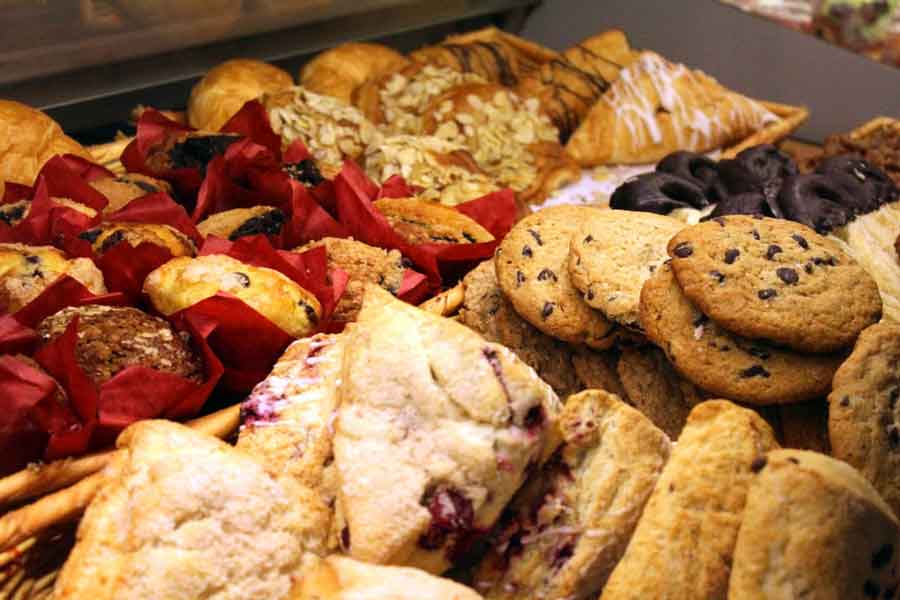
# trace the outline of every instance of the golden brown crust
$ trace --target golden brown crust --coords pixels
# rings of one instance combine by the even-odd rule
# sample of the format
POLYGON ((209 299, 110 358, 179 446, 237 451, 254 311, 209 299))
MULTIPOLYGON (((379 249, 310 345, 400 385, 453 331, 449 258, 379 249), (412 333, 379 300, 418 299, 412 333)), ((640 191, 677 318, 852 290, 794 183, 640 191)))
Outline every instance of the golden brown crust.
POLYGON ((17 102, 6 100, 0 100, 0 180, 31 185, 44 163, 55 155, 70 153, 92 161, 90 153, 77 142, 64 134, 60 126, 46 114, 17 102))
POLYGON ((312 92, 337 98, 349 104, 352 100, 354 91, 367 80, 387 72, 404 67, 410 61, 399 53, 385 45, 369 43, 346 43, 321 53, 304 65, 299 74, 300 84, 312 92))
POLYGON ((169 225, 122 222, 106 222, 82 233, 79 237, 90 242, 95 253, 99 256, 110 250, 120 243, 125 242, 135 248, 143 243, 149 243, 170 251, 173 257, 186 256, 194 256, 197 248, 189 237, 169 225))
POLYGON ((491 26, 478 30, 451 36, 446 39, 445 44, 454 44, 465 45, 479 43, 498 44, 512 51, 516 58, 516 71, 519 76, 523 76, 534 73, 544 64, 554 59, 559 58, 559 54, 555 51, 533 42, 491 26))
POLYGON ((265 93, 271 93, 291 86, 293 82, 291 75, 285 71, 273 65, 260 61, 248 59, 233 59, 220 64, 209 71, 193 88, 188 102, 187 115, 189 124, 196 128, 209 131, 218 131, 246 102, 257 98, 265 93))
POLYGON ((375 202, 376 209, 382 213, 397 233, 410 244, 451 244, 480 243, 492 241, 494 237, 477 222, 457 210, 435 203, 412 198, 384 198, 375 202))
POLYGON ((89 183, 93 188, 105 196, 109 202, 103 209, 103 213, 110 213, 122 209, 131 201, 149 194, 162 193, 171 194, 172 189, 169 183, 143 175, 132 173, 128 173, 115 177, 97 179, 89 183))
POLYGON ((631 48, 625 33, 620 30, 611 29, 590 37, 569 48, 563 52, 564 58, 583 71, 599 76, 607 81, 611 82, 618 78, 619 71, 633 62, 639 53, 631 48))

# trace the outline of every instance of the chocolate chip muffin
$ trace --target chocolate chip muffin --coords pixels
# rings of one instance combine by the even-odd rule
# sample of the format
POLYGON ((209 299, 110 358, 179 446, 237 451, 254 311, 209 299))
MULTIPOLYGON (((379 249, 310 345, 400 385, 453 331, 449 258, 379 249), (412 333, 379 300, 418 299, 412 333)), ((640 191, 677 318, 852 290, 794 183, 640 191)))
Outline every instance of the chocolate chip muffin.
POLYGON ((166 182, 142 175, 133 173, 128 173, 120 176, 99 179, 89 182, 91 186, 106 197, 109 203, 103 210, 104 213, 111 213, 119 210, 135 199, 148 195, 163 192, 171 195, 172 187, 166 182))
POLYGON ((101 385, 126 368, 132 366, 141 366, 180 376, 199 383, 204 377, 204 366, 201 358, 190 346, 190 337, 185 333, 176 332, 167 321, 147 314, 135 308, 98 305, 89 305, 78 307, 68 307, 43 320, 37 329, 43 343, 48 343, 63 333, 73 318, 78 317, 78 341, 75 352, 78 363, 87 376, 97 385, 101 385))
MULTIPOLYGON (((21 200, 16 202, 0 205, 0 222, 4 223, 9 226, 14 227, 28 217, 31 209, 32 200, 21 200)), ((68 199, 55 197, 51 199, 53 203, 68 208, 92 218, 97 214, 95 210, 88 206, 68 199)))
POLYGON ((213 235, 224 239, 235 240, 242 237, 262 234, 268 236, 276 236, 280 234, 287 220, 286 215, 280 209, 269 206, 256 206, 248 208, 239 208, 225 211, 214 214, 199 223, 197 227, 203 237, 213 235))
POLYGON ((171 251, 172 257, 187 256, 193 256, 197 253, 195 246, 191 239, 173 227, 161 224, 123 223, 108 222, 79 234, 79 238, 88 241, 98 256, 103 254, 122 243, 126 243, 133 247, 137 247, 142 243, 149 243, 171 251))

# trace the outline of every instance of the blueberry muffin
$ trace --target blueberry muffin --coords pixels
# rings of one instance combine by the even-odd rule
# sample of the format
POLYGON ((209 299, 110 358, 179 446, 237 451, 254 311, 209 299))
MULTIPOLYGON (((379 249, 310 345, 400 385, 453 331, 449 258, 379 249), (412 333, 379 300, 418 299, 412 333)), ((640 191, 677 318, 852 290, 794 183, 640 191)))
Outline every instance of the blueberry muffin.
POLYGON ((186 256, 195 256, 196 248, 190 238, 173 227, 161 224, 123 223, 108 222, 79 234, 79 238, 88 241, 97 255, 101 255, 121 243, 126 243, 135 248, 142 243, 149 243, 169 250, 173 257, 186 256))
POLYGON ((172 259, 149 274, 144 284, 144 289, 155 309, 167 316, 187 308, 220 292, 224 292, 235 296, 293 337, 303 337, 310 334, 317 327, 321 314, 321 307, 315 296, 281 273, 272 269, 252 266, 225 255, 208 255, 195 258, 183 257, 172 259))
POLYGON ((375 207, 387 220, 396 232, 410 244, 473 244, 493 241, 494 237, 477 222, 457 210, 415 198, 385 198, 375 202, 375 207))
POLYGON ((159 144, 151 148, 147 155, 146 163, 152 172, 161 172, 172 169, 196 168, 205 171, 207 165, 218 155, 223 155, 231 144, 239 140, 240 136, 233 134, 224 134, 196 131, 192 132, 181 132, 169 136, 159 144))
POLYGON ((78 340, 75 352, 78 365, 98 387, 127 367, 140 366, 180 376, 199 383, 204 377, 204 367, 202 359, 192 348, 188 334, 176 332, 168 322, 131 307, 115 307, 100 305, 90 305, 77 307, 68 307, 44 319, 36 330, 45 344, 62 335, 73 318, 78 318, 78 340))
POLYGON ((334 238, 326 238, 307 244, 294 251, 301 252, 323 245, 326 249, 329 270, 336 268, 343 270, 348 276, 347 286, 336 307, 333 316, 337 321, 354 321, 359 311, 366 283, 375 283, 393 294, 398 292, 402 283, 405 270, 404 260, 399 251, 381 249, 352 239, 334 238))
POLYGON ((110 213, 120 210, 133 200, 150 194, 163 193, 171 194, 172 190, 171 186, 166 182, 143 175, 132 173, 128 173, 119 176, 94 180, 88 184, 106 197, 109 204, 103 209, 103 213, 110 213))
MULTIPOLYGON (((0 222, 4 223, 9 226, 14 227, 28 217, 31 209, 32 200, 20 200, 16 202, 0 205, 0 222)), ((97 213, 93 208, 77 202, 68 199, 55 197, 51 199, 53 203, 69 208, 90 218, 95 217, 97 213)))
POLYGON ((14 313, 36 297, 61 275, 68 275, 81 283, 94 294, 107 293, 102 274, 90 259, 84 258, 69 259, 61 250, 48 246, 29 246, 21 244, 0 244, 0 313, 5 312, 14 313))
POLYGON ((224 211, 211 215, 199 223, 197 227, 200 233, 205 237, 212 235, 225 239, 235 240, 241 237, 256 235, 276 236, 280 234, 287 220, 286 215, 280 209, 269 206, 255 206, 248 208, 241 208, 224 211))

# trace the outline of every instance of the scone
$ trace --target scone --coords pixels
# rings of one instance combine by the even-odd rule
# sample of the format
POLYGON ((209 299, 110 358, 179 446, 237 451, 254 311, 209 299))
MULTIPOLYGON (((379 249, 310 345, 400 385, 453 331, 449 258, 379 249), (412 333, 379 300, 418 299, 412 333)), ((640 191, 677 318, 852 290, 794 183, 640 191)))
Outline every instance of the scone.
POLYGON ((776 450, 769 453, 756 464, 734 553, 728 596, 730 600, 758 599, 789 600, 802 597, 820 600, 836 600, 848 598, 894 598, 899 585, 897 548, 900 541, 900 523, 872 486, 852 468, 842 462, 817 453, 792 450, 776 450))
POLYGON ((356 108, 337 99, 317 94, 298 86, 263 96, 261 100, 267 111, 273 130, 281 137, 284 148, 296 141, 301 141, 310 152, 327 178, 333 178, 340 170, 345 159, 359 161, 367 147, 380 139, 380 134, 373 124, 356 108))
POLYGON ((249 59, 232 59, 219 64, 206 73, 201 80, 194 85, 191 91, 186 111, 188 123, 194 128, 207 131, 219 131, 231 117, 239 111, 246 102, 253 100, 266 93, 273 93, 293 85, 293 79, 289 73, 273 65, 261 61, 249 59))
POLYGON ((352 105, 354 93, 358 87, 368 80, 379 76, 387 72, 402 68, 408 64, 409 60, 391 48, 380 44, 351 42, 323 51, 303 66, 299 75, 299 84, 311 92, 332 97, 352 105))
MULTIPOLYGON (((14 227, 20 223, 28 217, 32 208, 32 201, 27 199, 0 205, 0 222, 4 223, 9 226, 14 227)), ((86 205, 64 198, 53 197, 49 200, 55 205, 71 209, 89 218, 93 218, 97 215, 97 211, 86 205)))
POLYGON ((396 135, 387 137, 367 149, 364 157, 367 175, 378 183, 382 183, 394 175, 401 175, 408 184, 422 188, 420 197, 452 206, 481 197, 500 188, 499 184, 483 171, 464 145, 439 139, 433 136, 396 135))
POLYGON ((14 313, 36 297, 59 277, 65 274, 80 282, 90 291, 95 294, 103 294, 107 291, 101 273, 90 259, 84 258, 68 259, 62 251, 49 246, 28 246, 20 244, 0 244, 0 312, 14 313))
POLYGON ((569 398, 560 416, 560 425, 565 442, 553 459, 521 489, 505 513, 498 546, 493 549, 475 575, 475 585, 487 599, 554 598, 594 599, 624 552, 648 498, 669 456, 670 444, 668 437, 637 411, 612 394, 596 390, 588 390, 569 398))
POLYGON ((540 110, 540 103, 534 98, 525 99, 508 89, 495 84, 467 84, 457 86, 432 101, 424 116, 423 125, 424 133, 464 146, 469 150, 479 166, 502 187, 512 188, 526 203, 538 203, 562 186, 579 178, 581 174, 580 168, 565 152, 559 142, 559 131, 540 110))
POLYGON ((68 307, 42 320, 36 329, 44 345, 63 334, 73 319, 78 318, 78 331, 75 357, 83 372, 97 385, 101 385, 128 367, 144 367, 179 376, 195 382, 203 381, 205 375, 203 361, 199 354, 191 347, 189 334, 176 332, 167 321, 130 307, 116 307, 101 305, 88 305, 77 307, 68 307))
POLYGON ((121 243, 126 243, 135 248, 144 242, 169 250, 173 257, 192 256, 196 255, 196 247, 190 238, 173 227, 162 224, 149 224, 126 222, 105 222, 99 226, 82 232, 78 237, 89 242, 96 254, 100 256, 121 243))
POLYGON ((329 271, 335 268, 343 270, 348 276, 346 287, 332 314, 334 320, 348 322, 355 320, 361 306, 366 283, 374 283, 395 295, 400 289, 406 269, 403 256, 396 250, 385 250, 352 239, 338 238, 323 238, 322 240, 311 242, 293 251, 300 252, 322 246, 326 248, 329 271))
POLYGON ((292 600, 477 600, 482 597, 472 590, 451 580, 433 576, 415 568, 382 566, 366 563, 342 556, 332 555, 316 564, 306 572, 297 591, 291 596, 292 600))
POLYGON ((109 203, 103 208, 103 213, 111 213, 123 208, 133 200, 151 194, 161 193, 172 194, 172 188, 167 182, 136 173, 128 173, 121 175, 96 179, 88 184, 106 197, 109 203))
MULTIPOLYGON (((269 375, 256 386, 241 406, 241 426, 236 448, 260 459, 272 476, 291 478, 318 494, 325 506, 333 507, 336 493, 333 462, 332 440, 334 433, 333 422, 340 400, 339 391, 346 336, 319 334, 294 342, 277 361, 269 375)), ((339 532, 328 539, 329 549, 337 549, 340 537, 339 532)))
POLYGON ((387 73, 380 77, 369 80, 358 89, 355 103, 371 121, 391 134, 419 135, 423 133, 423 116, 434 99, 456 86, 468 83, 485 83, 484 79, 472 73, 462 73, 449 68, 430 65, 411 64, 403 68, 387 73))
POLYGON ((213 214, 197 224, 197 228, 201 235, 205 237, 212 235, 233 241, 242 237, 255 235, 278 236, 282 231, 286 222, 287 218, 283 211, 271 206, 256 206, 248 208, 239 208, 228 210, 213 214))
POLYGON ((479 532, 487 532, 524 479, 529 465, 538 466, 552 453, 559 441, 555 431, 560 404, 553 390, 505 348, 488 342, 464 326, 401 302, 379 287, 369 285, 357 323, 348 332, 340 391, 341 403, 334 425, 334 450, 338 481, 338 514, 348 528, 341 534, 349 556, 372 563, 413 566, 439 574, 462 557, 479 532))
POLYGON ((607 164, 637 164, 654 163, 675 150, 706 152, 745 138, 778 118, 760 104, 725 88, 709 76, 681 65, 671 63, 653 52, 643 52, 634 62, 624 69, 598 102, 591 109, 566 145, 567 150, 583 167, 607 164))
POLYGON ((105 484, 89 506, 79 526, 78 540, 57 580, 53 596, 56 600, 81 599, 109 600, 126 597, 134 600, 159 598, 191 600, 214 597, 223 600, 254 598, 287 599, 304 566, 325 552, 321 540, 323 508, 313 493, 288 479, 275 479, 252 457, 215 438, 169 421, 143 421, 128 428, 117 440, 122 452, 106 470, 105 484))
POLYGON ((321 313, 321 307, 315 296, 279 272, 271 269, 252 266, 225 255, 208 255, 195 258, 184 257, 172 259, 149 274, 144 284, 144 289, 155 309, 167 316, 174 314, 218 293, 223 292, 235 296, 293 337, 300 338, 311 333, 317 327, 321 313))
POLYGON ((658 597, 660 590, 665 590, 665 597, 671 600, 719 599, 726 600, 735 546, 749 487, 766 453, 778 447, 773 433, 764 420, 754 412, 725 401, 705 401, 693 409, 678 441, 649 499, 625 554, 614 570, 601 595, 602 600, 632 599, 658 597))
POLYGON ((494 236, 473 219, 455 209, 416 198, 382 198, 374 203, 375 207, 386 219, 397 234, 410 244, 473 244, 494 241, 494 236))

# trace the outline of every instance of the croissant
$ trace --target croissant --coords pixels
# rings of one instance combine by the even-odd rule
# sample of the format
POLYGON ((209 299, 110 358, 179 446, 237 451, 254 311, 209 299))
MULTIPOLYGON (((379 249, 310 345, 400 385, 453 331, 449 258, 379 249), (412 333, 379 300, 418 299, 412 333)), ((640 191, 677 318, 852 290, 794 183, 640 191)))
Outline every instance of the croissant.
POLYGON ((729 90, 705 74, 671 62, 652 52, 643 52, 636 61, 622 71, 617 79, 590 112, 568 142, 566 149, 583 166, 654 163, 670 153, 679 150, 706 152, 745 138, 778 118, 759 103, 729 90))
POLYGON ((300 70, 300 84, 312 92, 337 98, 350 105, 355 90, 368 79, 376 77, 384 73, 404 67, 410 61, 399 53, 384 45, 369 43, 347 43, 318 54, 300 70))

